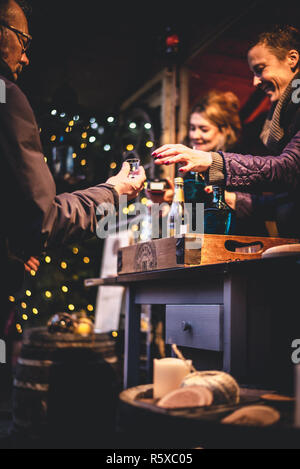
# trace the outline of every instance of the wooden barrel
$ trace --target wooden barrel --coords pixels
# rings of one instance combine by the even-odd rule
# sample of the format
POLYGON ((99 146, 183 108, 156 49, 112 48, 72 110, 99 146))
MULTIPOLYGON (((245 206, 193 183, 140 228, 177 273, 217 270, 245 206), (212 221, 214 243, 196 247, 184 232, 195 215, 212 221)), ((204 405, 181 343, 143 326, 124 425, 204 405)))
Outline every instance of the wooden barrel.
POLYGON ((32 441, 37 440, 42 444, 66 447, 81 444, 85 446, 97 438, 97 445, 101 448, 101 437, 105 446, 108 435, 113 434, 115 426, 115 411, 116 401, 121 384, 121 368, 115 349, 115 342, 110 334, 95 334, 91 336, 84 337, 69 333, 49 333, 46 328, 36 328, 25 331, 22 347, 15 372, 13 394, 13 435, 20 440, 28 439, 32 441))

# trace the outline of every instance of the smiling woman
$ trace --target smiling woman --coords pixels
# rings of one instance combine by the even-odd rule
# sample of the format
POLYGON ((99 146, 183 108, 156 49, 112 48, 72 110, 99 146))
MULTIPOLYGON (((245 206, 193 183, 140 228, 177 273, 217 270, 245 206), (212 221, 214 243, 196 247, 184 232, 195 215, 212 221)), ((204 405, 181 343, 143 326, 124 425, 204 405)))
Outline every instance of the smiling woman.
POLYGON ((285 112, 289 101, 293 101, 291 96, 293 87, 293 80, 299 77, 300 64, 299 60, 300 54, 300 31, 292 26, 282 27, 276 26, 273 31, 262 33, 259 37, 257 43, 252 46, 248 54, 248 60, 249 66, 253 73, 253 85, 265 92, 269 98, 272 104, 269 116, 266 121, 261 134, 261 138, 264 144, 276 154, 278 154, 279 148, 279 141, 281 148, 289 141, 290 137, 286 131, 288 126, 297 125, 297 121, 291 118, 292 114, 296 112, 297 106, 291 106, 298 103, 290 103, 289 109, 293 108, 286 117, 285 112), (289 123, 287 119, 291 119, 289 123))
POLYGON ((274 49, 265 41, 260 42, 249 51, 248 58, 249 66, 253 73, 253 85, 263 90, 269 97, 271 102, 278 101, 291 80, 295 75, 297 68, 298 70, 299 53, 297 49, 290 49, 281 59, 280 49, 274 49))
POLYGON ((224 92, 216 90, 211 90, 198 101, 194 106, 190 114, 188 127, 190 128, 188 134, 189 146, 204 151, 230 150, 237 142, 241 132, 241 123, 239 115, 239 98, 231 91, 224 92))
POLYGON ((251 216, 258 221, 276 221, 279 235, 283 237, 300 237, 300 221, 298 216, 300 205, 300 152, 299 148, 300 134, 300 108, 298 100, 294 102, 294 85, 299 83, 300 31, 292 26, 276 27, 272 30, 261 34, 249 50, 248 57, 249 64, 254 76, 253 84, 263 90, 269 97, 272 105, 261 135, 261 139, 270 152, 270 156, 261 156, 243 155, 221 151, 209 153, 206 151, 192 150, 181 145, 166 145, 155 150, 156 164, 184 163, 183 172, 192 171, 206 172, 206 179, 208 183, 219 186, 224 186, 227 190, 236 192, 234 207, 238 218, 248 220, 251 216), (273 190, 274 194, 265 196, 264 192, 273 190))

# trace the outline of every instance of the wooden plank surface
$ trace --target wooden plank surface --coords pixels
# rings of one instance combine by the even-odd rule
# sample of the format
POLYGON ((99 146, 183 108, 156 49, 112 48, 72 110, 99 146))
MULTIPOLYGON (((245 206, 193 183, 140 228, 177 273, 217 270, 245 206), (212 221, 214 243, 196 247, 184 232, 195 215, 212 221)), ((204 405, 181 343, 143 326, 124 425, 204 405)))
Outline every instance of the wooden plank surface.
POLYGON ((86 287, 101 285, 126 285, 137 282, 138 283, 160 280, 179 280, 183 278, 198 279, 204 278, 210 276, 232 272, 242 272, 260 269, 264 270, 267 274, 268 270, 293 269, 298 272, 300 265, 300 253, 293 256, 283 256, 279 258, 246 259, 242 261, 226 262, 195 266, 187 266, 141 272, 137 272, 125 274, 120 274, 114 278, 94 279, 86 279, 84 283, 86 287))
POLYGON ((121 248, 119 251, 118 274, 123 274, 156 270, 195 265, 204 265, 221 263, 226 262, 241 261, 249 259, 260 259, 263 252, 272 247, 289 244, 296 244, 300 241, 298 239, 284 238, 258 237, 217 235, 185 235, 181 238, 174 238, 174 237, 158 239, 121 248))

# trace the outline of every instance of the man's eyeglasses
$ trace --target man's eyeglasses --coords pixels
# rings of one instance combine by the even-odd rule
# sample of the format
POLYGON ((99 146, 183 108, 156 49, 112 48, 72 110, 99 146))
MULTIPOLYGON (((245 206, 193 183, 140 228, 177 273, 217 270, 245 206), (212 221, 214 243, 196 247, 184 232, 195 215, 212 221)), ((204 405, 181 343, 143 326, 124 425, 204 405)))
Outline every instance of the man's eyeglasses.
POLYGON ((22 48, 22 55, 26 53, 26 52, 29 48, 32 40, 32 36, 17 29, 13 27, 2 21, 0 21, 0 25, 1 25, 14 32, 17 36, 22 48))

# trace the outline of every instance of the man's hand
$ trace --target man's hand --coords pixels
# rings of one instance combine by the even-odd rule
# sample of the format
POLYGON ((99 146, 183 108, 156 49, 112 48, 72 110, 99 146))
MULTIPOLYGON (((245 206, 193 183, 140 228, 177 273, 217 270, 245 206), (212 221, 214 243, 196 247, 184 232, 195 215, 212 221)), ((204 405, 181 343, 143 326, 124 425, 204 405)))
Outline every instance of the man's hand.
POLYGON ((122 166, 121 170, 117 175, 110 178, 105 183, 113 185, 115 190, 117 191, 119 195, 126 195, 129 200, 136 198, 141 190, 143 189, 146 178, 145 172, 143 167, 139 166, 138 174, 136 174, 134 178, 129 179, 130 167, 129 163, 125 161, 122 166))
POLYGON ((31 256, 28 261, 24 263, 25 270, 28 272, 35 271, 36 273, 40 265, 40 263, 38 259, 32 256, 31 256))
POLYGON ((179 167, 179 171, 184 173, 189 171, 200 172, 204 172, 208 170, 212 163, 212 158, 211 153, 198 150, 194 150, 184 145, 180 144, 167 144, 155 150, 152 154, 156 159, 154 163, 159 165, 164 164, 172 164, 181 162, 186 164, 180 168, 179 167))

